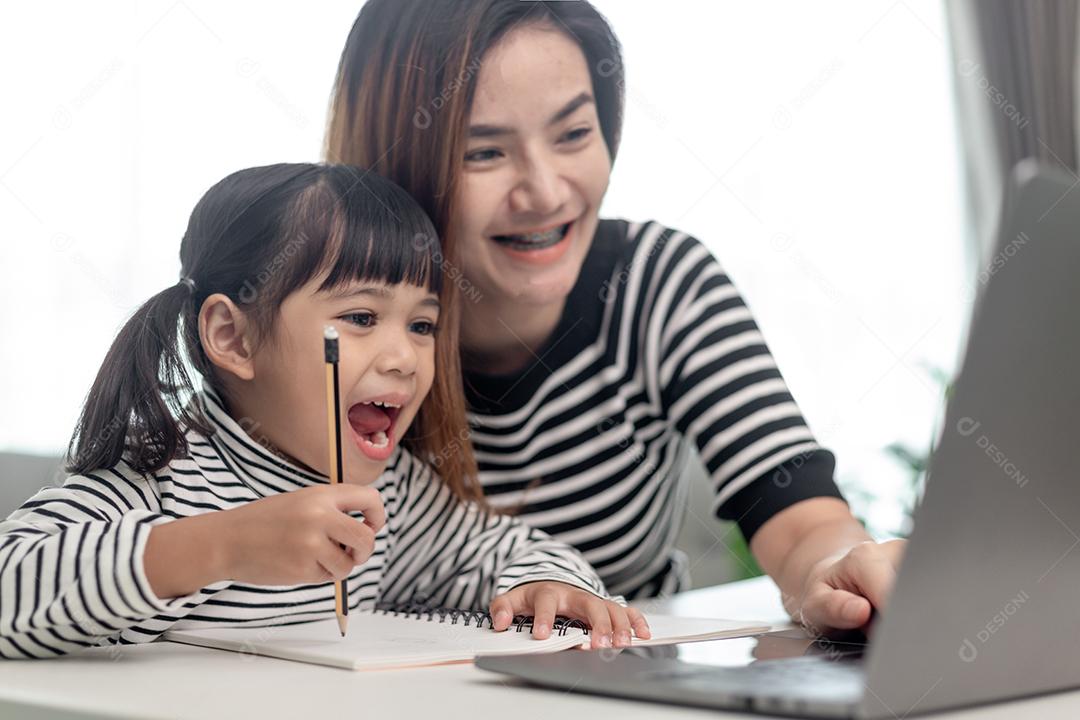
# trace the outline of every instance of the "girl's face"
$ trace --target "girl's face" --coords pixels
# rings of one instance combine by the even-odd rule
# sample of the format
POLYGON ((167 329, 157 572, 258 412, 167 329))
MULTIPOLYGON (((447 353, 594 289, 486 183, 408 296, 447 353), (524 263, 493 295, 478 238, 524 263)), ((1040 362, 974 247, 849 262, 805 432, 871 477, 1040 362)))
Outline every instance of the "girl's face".
POLYGON ((339 333, 339 377, 344 481, 364 485, 376 479, 419 409, 432 384, 434 373, 435 328, 439 317, 438 297, 427 289, 408 284, 354 283, 333 294, 318 291, 322 276, 284 299, 273 334, 252 353, 252 378, 234 391, 253 426, 244 429, 259 442, 268 441, 280 452, 325 475, 329 475, 328 422, 323 334, 325 325, 333 325, 339 333))
POLYGON ((584 55, 578 45, 563 33, 543 26, 527 26, 511 32, 487 53, 482 62, 467 128, 467 148, 453 222, 466 277, 490 300, 541 305, 563 300, 574 285, 597 225, 598 209, 607 187, 611 164, 592 98, 592 84, 584 55))

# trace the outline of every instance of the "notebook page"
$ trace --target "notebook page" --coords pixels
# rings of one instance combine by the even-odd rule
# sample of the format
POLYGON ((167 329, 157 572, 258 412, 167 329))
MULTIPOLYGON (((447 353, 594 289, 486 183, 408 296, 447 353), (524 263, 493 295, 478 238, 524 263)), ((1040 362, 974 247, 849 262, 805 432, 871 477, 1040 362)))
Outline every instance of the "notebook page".
POLYGON ((768 623, 706 618, 690 618, 651 613, 646 613, 645 617, 650 627, 652 637, 648 640, 633 638, 633 646, 648 646, 674 644, 680 642, 691 642, 749 636, 769 632, 772 626, 768 623))
POLYGON ((513 629, 497 633, 487 627, 466 626, 460 618, 456 624, 413 617, 360 612, 350 613, 347 637, 342 638, 335 619, 294 625, 165 631, 164 640, 357 670, 383 669, 457 662, 470 662, 478 655, 498 655, 552 652, 579 646, 585 634, 576 628, 542 641, 533 639, 528 631, 517 632, 513 629))

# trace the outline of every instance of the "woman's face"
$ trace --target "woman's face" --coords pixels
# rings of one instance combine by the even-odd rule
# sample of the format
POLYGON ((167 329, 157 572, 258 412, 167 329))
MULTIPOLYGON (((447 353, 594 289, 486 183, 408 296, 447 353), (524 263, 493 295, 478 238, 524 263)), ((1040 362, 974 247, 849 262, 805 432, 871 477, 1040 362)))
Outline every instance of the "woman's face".
POLYGON ((487 53, 482 62, 467 127, 466 152, 453 228, 460 245, 464 274, 488 301, 544 305, 563 300, 574 285, 596 228, 599 206, 607 188, 611 162, 597 116, 589 71, 581 48, 563 33, 545 26, 534 25, 513 30, 487 53))

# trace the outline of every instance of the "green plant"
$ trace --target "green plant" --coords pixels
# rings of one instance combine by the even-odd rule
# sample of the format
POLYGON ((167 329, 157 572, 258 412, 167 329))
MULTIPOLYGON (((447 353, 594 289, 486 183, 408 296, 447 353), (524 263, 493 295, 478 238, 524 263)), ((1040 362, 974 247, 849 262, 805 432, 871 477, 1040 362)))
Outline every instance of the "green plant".
MULTIPOLYGON (((925 448, 914 448, 899 442, 891 443, 885 448, 885 452, 910 472, 906 497, 902 499, 904 516, 904 526, 899 533, 906 537, 910 532, 913 512, 924 492, 929 459, 934 449, 934 441, 938 434, 938 428, 935 423, 925 448)), ((940 368, 922 363, 922 367, 930 377, 942 390, 943 399, 946 403, 953 392, 953 384, 948 374, 940 368)))
POLYGON ((737 527, 732 529, 730 536, 732 540, 726 546, 734 561, 734 573, 731 580, 742 580, 760 576, 764 574, 751 553, 747 543, 741 531, 737 527))

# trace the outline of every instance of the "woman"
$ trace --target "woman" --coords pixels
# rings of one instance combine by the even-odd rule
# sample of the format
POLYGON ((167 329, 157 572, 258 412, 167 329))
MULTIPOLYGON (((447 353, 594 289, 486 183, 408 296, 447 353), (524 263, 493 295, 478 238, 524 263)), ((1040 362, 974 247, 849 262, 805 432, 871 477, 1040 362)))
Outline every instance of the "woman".
POLYGON ((368 0, 352 29, 341 58, 327 136, 327 159, 369 167, 407 188, 430 213, 443 240, 444 269, 455 282, 443 304, 460 320, 462 370, 480 484, 489 503, 578 547, 613 591, 634 599, 680 590, 687 581, 686 561, 673 545, 687 497, 683 469, 689 449, 699 451, 716 488, 716 516, 737 521, 756 559, 780 586, 786 609, 798 620, 818 629, 865 627, 886 601, 902 551, 902 542, 875 544, 849 511, 832 479, 834 457, 815 443, 745 305, 716 260, 693 238, 656 224, 597 219, 620 138, 624 78, 619 44, 605 20, 586 2, 521 2, 517 0, 368 0))

